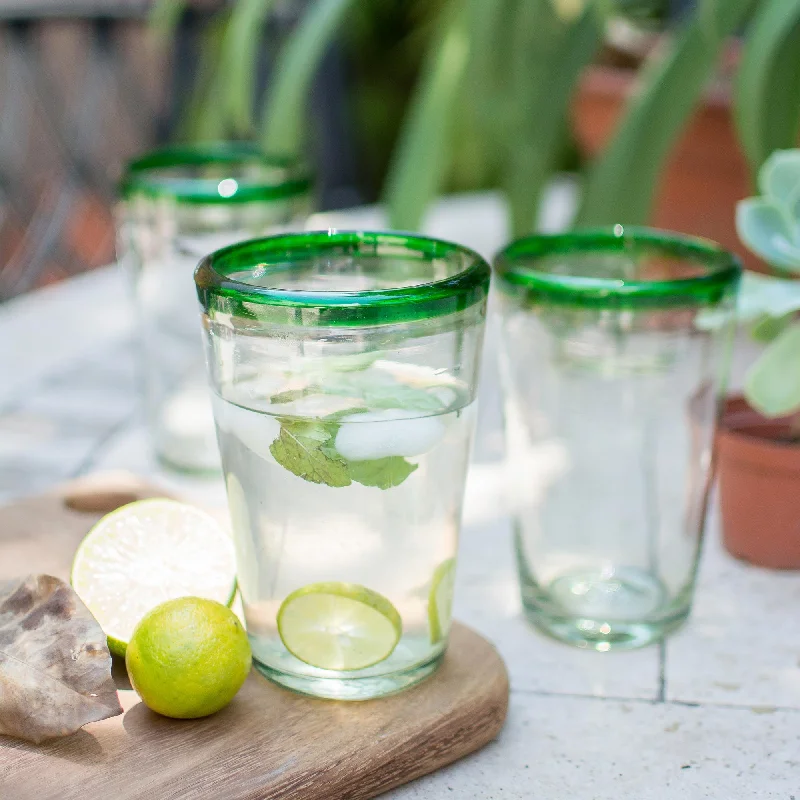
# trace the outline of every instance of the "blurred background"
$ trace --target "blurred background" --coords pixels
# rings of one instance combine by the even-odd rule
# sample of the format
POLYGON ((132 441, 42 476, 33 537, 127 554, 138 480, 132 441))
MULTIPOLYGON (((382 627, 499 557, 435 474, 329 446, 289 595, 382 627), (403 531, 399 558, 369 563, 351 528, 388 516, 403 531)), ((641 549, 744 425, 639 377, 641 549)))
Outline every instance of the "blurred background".
MULTIPOLYGON (((255 139, 261 136, 263 98, 269 96, 276 58, 313 3, 302 0, 191 0, 163 0, 156 8, 147 0, 6 0, 0 3, 0 301, 114 260, 113 211, 117 185, 127 159, 167 142, 226 138, 255 139), (246 99, 246 109, 219 101, 230 92, 246 99), (225 66, 233 45, 249 59, 225 66)), ((413 128, 415 97, 430 100, 448 76, 429 64, 455 0, 374 0, 328 5, 342 18, 328 28, 307 94, 308 132, 302 143, 319 176, 318 208, 325 210, 371 203, 395 191, 396 221, 414 228, 427 197, 408 197, 413 174, 400 162, 414 160, 413 132, 403 154, 396 147, 405 121, 413 128), (389 175, 394 160, 401 177, 389 175)), ((605 23, 602 41, 583 48, 586 64, 559 66, 558 56, 537 51, 554 62, 555 75, 576 73, 567 125, 560 126, 553 146, 525 132, 561 110, 539 112, 517 89, 509 89, 510 102, 528 117, 517 128, 511 119, 516 152, 552 150, 547 171, 579 171, 606 146, 637 80, 638 67, 657 51, 664 34, 703 13, 694 0, 620 0, 605 23)), ((732 124, 730 72, 739 61, 739 41, 720 28, 721 58, 715 58, 717 42, 708 43, 714 75, 702 77, 703 99, 695 104, 692 87, 685 91, 695 116, 670 147, 664 170, 656 153, 658 193, 645 219, 660 226, 704 234, 742 251, 733 229, 732 204, 751 192, 751 174, 732 124)), ((503 188, 515 204, 508 173, 526 174, 503 156, 504 149, 482 125, 471 98, 475 74, 467 73, 451 106, 447 163, 438 168, 435 193, 503 188)), ((586 6, 583 0, 497 0, 512 20, 522 6, 546 6, 556 33, 575 29, 586 6)), ((509 41, 509 52, 494 46, 501 73, 513 74, 515 45, 509 41)), ((435 137, 437 120, 427 120, 435 137)), ((531 17, 536 30, 547 26, 531 17)), ((731 0, 730 6, 754 5, 731 0)))

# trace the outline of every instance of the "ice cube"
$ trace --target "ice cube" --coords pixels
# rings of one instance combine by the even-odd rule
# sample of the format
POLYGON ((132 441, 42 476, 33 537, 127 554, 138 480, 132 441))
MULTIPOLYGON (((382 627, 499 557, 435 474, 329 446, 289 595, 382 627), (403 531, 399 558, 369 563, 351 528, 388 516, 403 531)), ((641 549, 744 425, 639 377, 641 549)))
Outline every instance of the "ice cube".
POLYGON ((434 447, 445 435, 446 427, 441 420, 435 417, 420 417, 418 412, 395 408, 366 412, 344 418, 335 440, 335 448, 346 460, 359 461, 395 456, 408 457, 422 455, 434 447))
POLYGON ((429 390, 431 394, 435 395, 442 404, 444 408, 448 408, 454 404, 458 398, 458 392, 453 388, 446 385, 442 385, 440 386, 434 386, 429 390))
POLYGON ((280 434, 280 422, 272 416, 246 409, 225 401, 214 395, 215 418, 220 429, 236 437, 248 448, 267 461, 274 462, 274 458, 270 452, 270 447, 280 434))

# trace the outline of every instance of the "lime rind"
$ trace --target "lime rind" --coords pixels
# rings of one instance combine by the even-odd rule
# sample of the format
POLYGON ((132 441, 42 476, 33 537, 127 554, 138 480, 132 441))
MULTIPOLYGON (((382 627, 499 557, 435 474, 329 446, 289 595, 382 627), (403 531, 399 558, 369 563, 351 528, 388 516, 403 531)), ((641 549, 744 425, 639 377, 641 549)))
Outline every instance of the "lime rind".
POLYGON ((127 647, 127 643, 112 636, 107 636, 107 644, 109 649, 112 654, 121 658, 125 658, 127 647))
POLYGON ((182 597, 162 604, 148 612, 136 626, 127 649, 126 666, 131 683, 146 705, 164 716, 182 719, 203 717, 216 712, 229 703, 244 683, 251 668, 252 653, 245 629, 230 609, 215 601, 194 597, 182 597))
POLYGON ((455 582, 456 562, 455 558, 450 558, 438 565, 434 572, 431 582, 428 600, 428 617, 430 640, 432 646, 441 643, 448 635, 451 623, 452 609, 455 582))
POLYGON ((135 626, 146 613, 164 601, 184 596, 201 596, 230 606, 236 595, 235 551, 231 537, 214 517, 199 509, 170 499, 154 498, 125 505, 103 517, 89 532, 79 546, 73 562, 70 580, 73 587, 106 633, 110 652, 123 657, 135 626))
POLYGON ((278 632, 287 650, 299 660, 316 668, 340 671, 354 671, 368 668, 382 662, 392 654, 402 635, 402 620, 398 611, 388 599, 376 592, 361 585, 336 582, 324 582, 306 586, 287 596, 280 607, 277 617, 278 632))
POLYGON ((232 471, 226 478, 226 486, 229 512, 237 565, 237 588, 242 598, 257 596, 259 579, 259 562, 257 550, 252 531, 245 493, 241 483, 232 471))

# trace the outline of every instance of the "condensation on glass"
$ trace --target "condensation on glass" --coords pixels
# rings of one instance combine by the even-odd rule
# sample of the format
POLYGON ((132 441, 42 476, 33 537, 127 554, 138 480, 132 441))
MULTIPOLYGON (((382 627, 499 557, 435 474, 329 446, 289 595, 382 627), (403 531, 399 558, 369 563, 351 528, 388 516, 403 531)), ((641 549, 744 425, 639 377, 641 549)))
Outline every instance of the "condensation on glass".
POLYGON ((147 423, 157 457, 168 466, 181 471, 214 472, 220 467, 205 370, 193 276, 194 269, 203 257, 225 245, 273 232, 302 229, 312 206, 311 181, 303 166, 293 160, 266 156, 253 147, 231 144, 156 151, 131 163, 122 186, 123 201, 118 216, 118 247, 120 260, 132 275, 142 355, 141 368, 147 423))
POLYGON ((515 546, 524 608, 533 623, 556 638, 597 650, 635 647, 660 638, 683 622, 690 610, 707 511, 715 421, 729 361, 734 305, 740 270, 736 258, 709 242, 647 230, 616 227, 613 231, 530 237, 512 244, 496 259, 502 332, 502 371, 505 395, 505 423, 515 546))

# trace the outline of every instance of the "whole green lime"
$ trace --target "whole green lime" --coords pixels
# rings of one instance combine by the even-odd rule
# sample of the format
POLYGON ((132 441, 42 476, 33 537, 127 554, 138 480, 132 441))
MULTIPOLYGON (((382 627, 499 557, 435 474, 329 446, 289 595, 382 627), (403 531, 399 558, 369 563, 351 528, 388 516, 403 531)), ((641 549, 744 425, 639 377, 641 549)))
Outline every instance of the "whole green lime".
POLYGON ((145 704, 154 711, 165 716, 184 719, 203 717, 215 713, 227 705, 240 689, 250 670, 252 656, 248 638, 240 621, 230 609, 216 601, 194 597, 184 597, 162 603, 144 616, 134 630, 126 651, 126 667, 131 683, 145 704))

